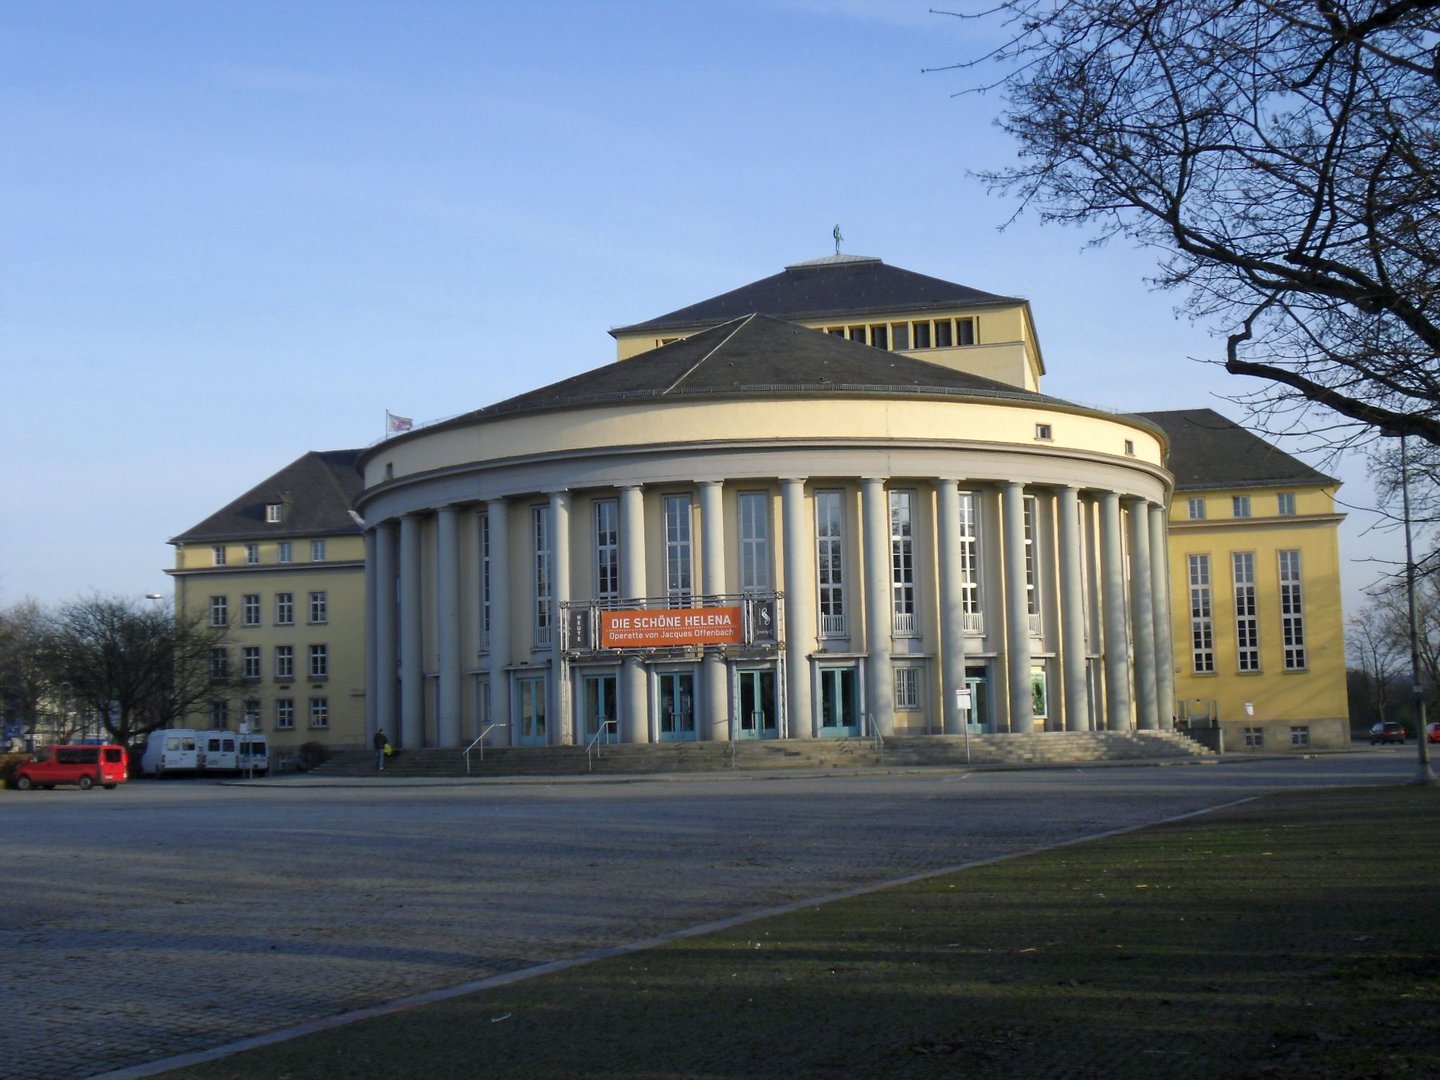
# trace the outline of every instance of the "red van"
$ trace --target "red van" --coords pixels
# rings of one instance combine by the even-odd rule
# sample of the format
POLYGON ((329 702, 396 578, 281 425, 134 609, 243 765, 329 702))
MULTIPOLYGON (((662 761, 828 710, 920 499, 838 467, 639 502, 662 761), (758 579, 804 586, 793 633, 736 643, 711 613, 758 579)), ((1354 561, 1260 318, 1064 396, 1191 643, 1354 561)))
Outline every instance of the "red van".
POLYGON ((33 760, 18 767, 13 778, 15 786, 22 791, 36 786, 49 789, 58 784, 75 784, 86 791, 98 783, 111 790, 127 779, 127 755, 123 746, 110 744, 106 745, 54 745, 43 747, 33 760))

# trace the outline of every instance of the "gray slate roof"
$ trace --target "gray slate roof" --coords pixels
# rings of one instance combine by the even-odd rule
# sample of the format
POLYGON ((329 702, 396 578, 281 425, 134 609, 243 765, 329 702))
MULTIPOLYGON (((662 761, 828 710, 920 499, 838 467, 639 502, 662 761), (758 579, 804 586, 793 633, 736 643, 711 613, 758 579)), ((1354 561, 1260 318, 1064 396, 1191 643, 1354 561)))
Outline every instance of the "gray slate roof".
POLYGON ((1240 425, 1209 409, 1196 409, 1139 413, 1163 429, 1172 443, 1167 466, 1175 477, 1177 492, 1203 490, 1292 485, 1303 486, 1324 486, 1338 483, 1335 479, 1315 469, 1262 439, 1240 425))
POLYGON ((362 529, 350 510, 363 485, 357 465, 362 450, 348 450, 308 452, 215 513, 169 541, 173 544, 237 540, 238 541, 306 536, 329 536, 359 533, 362 529), (279 502, 286 503, 285 520, 278 524, 265 522, 265 506, 279 502))
POLYGON ((1068 402, 1019 389, 1012 385, 866 345, 762 315, 751 314, 620 362, 614 362, 448 421, 445 426, 510 415, 634 401, 706 396, 754 399, 771 396, 932 394, 992 398, 1071 407, 1068 402))
POLYGON ((838 255, 791 265, 780 273, 646 321, 610 330, 613 336, 635 332, 659 332, 712 325, 755 312, 789 320, 862 318, 868 314, 932 310, 939 307, 974 306, 1023 302, 1017 298, 1001 296, 888 265, 874 257, 838 255))

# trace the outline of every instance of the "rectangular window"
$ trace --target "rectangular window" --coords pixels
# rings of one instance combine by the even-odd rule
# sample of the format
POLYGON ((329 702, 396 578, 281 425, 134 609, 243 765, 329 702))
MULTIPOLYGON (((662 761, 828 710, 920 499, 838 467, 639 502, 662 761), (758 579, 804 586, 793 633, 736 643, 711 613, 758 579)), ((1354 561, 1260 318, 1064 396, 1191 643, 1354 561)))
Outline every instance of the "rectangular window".
POLYGON ((620 560, 618 514, 618 501, 614 499, 601 499, 594 502, 595 544, 595 598, 601 600, 617 600, 620 595, 620 560))
POLYGON ((328 646, 324 644, 311 644, 308 648, 308 678, 313 679, 323 679, 328 677, 328 646))
POLYGON ((1041 441, 1053 441, 1053 430, 1052 425, 1045 423, 1040 423, 1035 425, 1035 439, 1041 441))
POLYGON ((1037 507, 1036 499, 1032 496, 1024 496, 1023 501, 1023 514, 1024 552, 1027 611, 1032 623, 1032 632, 1038 632, 1036 621, 1039 615, 1039 591, 1037 585, 1037 572, 1035 555, 1036 543, 1035 539, 1037 507))
POLYGON ((1310 729, 1308 725, 1290 726, 1291 747, 1308 747, 1310 744, 1310 729))
POLYGON ((479 562, 479 582, 480 646, 481 651, 488 651, 491 626, 491 555, 489 521, 488 511, 477 514, 477 530, 479 562))
POLYGON ((228 598, 224 596, 211 596, 209 603, 210 627, 225 627, 228 623, 228 598))
POLYGON ((1237 666, 1240 672, 1254 672, 1260 670, 1254 560, 1253 553, 1232 553, 1232 559, 1236 622, 1237 666))
POLYGON ((866 327, 862 325, 860 326, 850 326, 848 329, 849 337, 851 341, 863 344, 866 342, 866 327))
POLYGON ((281 523, 283 519, 283 504, 279 503, 271 503, 266 505, 265 511, 267 523, 281 523))
POLYGON ((226 549, 224 545, 214 545, 212 548, 212 557, 213 565, 218 566, 225 566, 227 560, 226 549))
POLYGON ((843 588, 844 541, 843 493, 839 491, 816 491, 815 496, 817 558, 817 577, 819 593, 820 638, 834 638, 847 636, 843 588))
POLYGON ((1250 496, 1232 496, 1232 516, 1236 518, 1247 518, 1251 516, 1250 496))
POLYGON ((228 650, 223 647, 215 647, 210 650, 210 674, 212 681, 223 681, 228 678, 228 650))
POLYGON ((1295 492, 1282 492, 1277 494, 1277 514, 1281 516, 1294 516, 1296 512, 1295 492))
POLYGON ((909 323, 894 323, 891 328, 892 348, 898 351, 909 350, 909 323))
POLYGON ((247 680, 258 680, 261 676, 261 650, 259 646, 245 646, 242 650, 242 677, 247 680))
POLYGON ((1128 440, 1124 440, 1124 453, 1128 456, 1135 456, 1135 444, 1133 440, 1126 439, 1128 440))
POLYGON ((912 636, 917 633, 914 537, 913 532, 914 493, 907 491, 890 491, 889 496, 891 563, 892 632, 899 636, 912 636))
POLYGON ((914 667, 895 667, 894 675, 895 709, 900 710, 917 710, 921 709, 920 689, 921 681, 920 677, 921 669, 914 667))
POLYGON ((276 645, 274 649, 274 675, 277 680, 288 680, 294 678, 294 648, 290 645, 276 645))
POLYGON ((262 717, 260 700, 256 698, 247 698, 243 703, 242 722, 248 726, 249 731, 260 731, 262 717))
POLYGON ((259 594, 244 594, 242 601, 242 625, 249 627, 259 626, 261 621, 261 602, 259 594))
POLYGON ((960 517, 959 541, 960 553, 962 611, 966 631, 983 632, 981 597, 979 588, 978 537, 978 524, 976 498, 973 492, 961 492, 959 497, 960 517))
POLYGON ((280 730, 290 730, 294 729, 295 714, 293 698, 280 698, 275 700, 275 729, 280 730))
POLYGON ((1190 594, 1193 668, 1197 674, 1214 672, 1213 615, 1211 590, 1210 559, 1209 555, 1189 555, 1188 560, 1190 594))
POLYGON ((275 594, 275 624, 279 626, 294 625, 294 600, 293 593, 287 592, 280 592, 275 594))
POLYGON ((326 560, 326 541, 322 539, 318 540, 312 540, 310 544, 311 557, 311 561, 320 562, 326 560))
POLYGON ((1206 517, 1206 500, 1202 497, 1192 497, 1187 500, 1188 514, 1189 520, 1204 520, 1206 517))
POLYGON ((221 729, 228 727, 228 701, 222 700, 216 700, 211 702, 210 716, 212 728, 221 729))
POLYGON ((323 729, 328 728, 328 697, 311 697, 309 701, 309 728, 314 729, 323 729))
POLYGON ((956 332, 956 344, 963 346, 974 345, 976 338, 976 327, 974 318, 959 318, 955 320, 956 332))
POLYGON ((277 543, 277 561, 282 564, 287 564, 292 562, 292 545, 290 541, 281 541, 277 543))
POLYGON ((763 592, 770 588, 770 565, 768 508, 769 498, 766 492, 740 492, 737 497, 740 569, 740 583, 742 592, 763 592))
POLYGON ((1031 668, 1032 715, 1040 730, 1044 729, 1045 725, 1044 721, 1048 718, 1048 687, 1046 670, 1043 666, 1031 668))
POLYGON ((253 565, 259 564, 260 560, 259 545, 255 543, 249 543, 245 544, 246 564, 253 565))
POLYGON ((553 555, 551 541, 551 523, 550 506, 532 506, 532 579, 534 608, 533 645, 541 648, 550 646, 552 635, 553 555))
POLYGON ((889 349, 888 332, 888 324, 877 324, 870 327, 870 344, 874 347, 885 349, 889 349))
POLYGON ((1302 670, 1307 667, 1304 625, 1304 603, 1301 573, 1301 554, 1299 550, 1283 550, 1278 552, 1282 639, 1284 651, 1284 668, 1289 671, 1302 670))
POLYGON ((914 347, 917 349, 927 348, 931 347, 931 324, 927 321, 913 323, 914 341, 914 347))
POLYGON ((691 603, 693 592, 691 527, 691 496, 687 494, 666 495, 663 499, 663 513, 666 597, 670 607, 684 607, 691 603))
POLYGON ((935 339, 935 346, 939 348, 951 347, 953 343, 952 322, 948 319, 937 319, 934 323, 935 339))
POLYGON ((309 624, 325 624, 328 620, 328 610, 327 591, 311 591, 308 596, 309 614, 309 624))
POLYGON ((1244 747, 1251 749, 1256 749, 1263 748, 1264 744, 1264 729, 1260 727, 1248 726, 1243 728, 1244 740, 1244 747))

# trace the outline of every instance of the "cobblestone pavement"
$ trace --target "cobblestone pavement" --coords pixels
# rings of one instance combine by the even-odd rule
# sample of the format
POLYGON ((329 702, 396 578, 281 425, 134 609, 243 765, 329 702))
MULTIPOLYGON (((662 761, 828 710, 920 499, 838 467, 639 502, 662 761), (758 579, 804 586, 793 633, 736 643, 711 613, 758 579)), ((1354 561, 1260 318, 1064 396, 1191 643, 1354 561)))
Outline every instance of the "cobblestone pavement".
POLYGON ((1282 787, 1402 782, 1414 775, 1410 757, 1385 749, 1322 757, 1165 767, 1064 769, 1001 773, 915 772, 805 776, 758 774, 596 781, 429 783, 380 779, 329 784, 294 778, 251 785, 142 780, 113 791, 0 792, 5 887, 0 903, 1 995, 0 1074, 18 1080, 90 1076, 762 908, 1172 817, 1282 787))

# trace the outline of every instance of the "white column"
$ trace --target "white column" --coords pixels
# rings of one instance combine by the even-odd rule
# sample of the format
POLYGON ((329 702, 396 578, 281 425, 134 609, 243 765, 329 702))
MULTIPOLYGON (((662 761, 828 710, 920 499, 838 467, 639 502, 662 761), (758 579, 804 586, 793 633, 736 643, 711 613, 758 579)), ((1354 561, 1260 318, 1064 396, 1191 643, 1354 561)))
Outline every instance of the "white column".
POLYGON ((460 594, 459 517, 455 506, 444 506, 438 512, 437 529, 436 603, 438 654, 437 713, 437 746, 456 749, 461 746, 462 682, 460 628, 460 594))
POLYGON ((376 705, 375 716, 377 727, 383 730, 392 742, 399 742, 397 627, 398 623, 397 594, 397 534, 395 522, 387 521, 376 525, 375 610, 375 667, 376 705))
POLYGON ((1031 656, 1029 616, 1026 585, 1023 487, 1019 482, 1007 481, 1001 485, 1001 499, 1005 590, 1006 642, 1006 664, 1008 675, 1010 732, 1029 733, 1035 729, 1031 685, 1031 656))
POLYGON ((1102 593, 1106 720, 1108 730, 1129 730, 1131 726, 1131 707, 1122 532, 1118 494, 1107 491, 1100 494, 1101 589, 1102 593))
POLYGON ((893 636, 889 512, 884 478, 866 477, 861 480, 863 530, 862 535, 866 603, 867 701, 871 724, 887 737, 894 732, 894 700, 892 654, 893 636))
POLYGON ((1158 726, 1154 637, 1154 611, 1152 587, 1152 562, 1150 548, 1150 527, 1147 502, 1142 498, 1127 500, 1130 524, 1131 558, 1131 615, 1133 630, 1135 700, 1138 727, 1143 730, 1156 730, 1158 726))
POLYGON ((1066 486, 1057 495, 1057 512, 1059 535, 1059 581, 1062 676, 1066 731, 1090 730, 1092 723, 1089 714, 1089 696, 1087 691, 1083 575, 1079 519, 1079 492, 1074 486, 1066 486))
POLYGON ((947 734, 963 734, 964 717, 957 700, 957 692, 966 687, 966 667, 963 604, 963 569, 961 555, 959 484, 953 479, 935 480, 938 520, 937 535, 939 612, 943 732, 947 734))
POLYGON ((414 513, 402 515, 400 522, 399 586, 400 692, 400 746, 407 749, 418 749, 424 746, 425 719, 424 712, 423 633, 421 582, 421 519, 414 513))
POLYGON ((574 743, 574 727, 570 704, 569 667, 564 655, 565 614, 562 605, 568 603, 571 593, 570 554, 569 494, 563 491, 550 492, 550 514, 552 529, 552 557, 554 566, 551 607, 552 649, 551 679, 549 689, 551 728, 547 733, 547 741, 554 745, 569 745, 574 743))
POLYGON ((1170 567, 1168 551, 1168 523, 1166 509, 1164 505, 1152 505, 1149 509, 1149 523, 1151 543, 1153 622, 1155 633, 1155 652, 1157 699, 1160 726, 1165 730, 1173 729, 1174 705, 1174 665, 1171 629, 1170 567))
MULTIPOLYGON (((620 591, 627 604, 639 604, 646 596, 644 505, 642 488, 638 486, 621 487, 619 496, 620 536, 620 591)), ((627 656, 622 671, 618 710, 620 714, 620 737, 624 742, 650 742, 648 681, 645 667, 637 657, 627 656)))
MULTIPOLYGON (((701 591, 708 601, 724 593, 724 567, 725 563, 723 505, 723 483, 719 481, 704 481, 699 484, 702 546, 701 591)), ((704 714, 699 733, 702 739, 723 740, 730 736, 727 728, 728 688, 726 684, 726 664, 716 649, 706 649, 702 674, 704 702, 704 714)))
POLYGON ((815 559, 811 531, 807 526, 803 478, 781 478, 780 483, 782 495, 784 598, 784 624, 786 671, 786 712, 789 738, 809 738, 814 736, 809 655, 815 645, 815 559))
POLYGON ((503 731, 505 743, 510 742, 511 720, 508 665, 511 661, 511 581, 510 538, 508 505, 504 499, 494 499, 486 504, 489 535, 490 565, 490 629, 488 643, 490 714, 488 722, 497 726, 492 736, 503 731))

